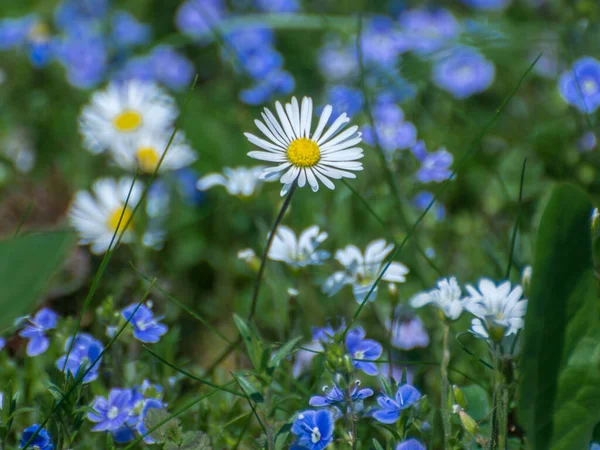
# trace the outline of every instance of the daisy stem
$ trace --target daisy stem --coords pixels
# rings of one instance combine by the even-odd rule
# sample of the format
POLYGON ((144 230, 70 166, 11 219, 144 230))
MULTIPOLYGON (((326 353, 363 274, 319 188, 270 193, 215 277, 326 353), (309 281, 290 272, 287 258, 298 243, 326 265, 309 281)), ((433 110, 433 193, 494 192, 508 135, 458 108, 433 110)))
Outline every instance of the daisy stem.
POLYGON ((257 305, 259 292, 268 254, 279 225, 291 202, 291 200, 297 187, 297 183, 295 181, 290 189, 289 193, 287 195, 271 229, 265 249, 262 257, 260 266, 255 283, 254 289, 248 321, 252 320, 255 314, 257 305))
POLYGON ((440 366, 441 382, 441 410, 444 438, 444 448, 449 449, 449 442, 451 434, 451 413, 449 405, 449 396, 448 398, 449 391, 448 368, 450 359, 449 340, 449 334, 450 328, 449 324, 444 323, 442 345, 442 358, 440 366))
POLYGON ((507 446, 508 420, 508 400, 509 394, 504 373, 504 360, 496 348, 495 355, 494 394, 494 408, 496 412, 495 417, 495 422, 492 428, 496 439, 492 444, 494 449, 499 450, 506 450, 507 446))

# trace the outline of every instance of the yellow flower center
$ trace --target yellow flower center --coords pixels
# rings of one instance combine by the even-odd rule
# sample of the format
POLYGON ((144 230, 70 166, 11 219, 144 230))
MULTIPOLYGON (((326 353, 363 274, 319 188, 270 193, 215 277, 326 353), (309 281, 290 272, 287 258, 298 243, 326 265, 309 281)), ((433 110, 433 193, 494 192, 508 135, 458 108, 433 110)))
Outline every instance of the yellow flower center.
POLYGON ((132 211, 128 206, 123 212, 123 207, 121 206, 114 209, 110 214, 106 223, 109 230, 113 231, 113 232, 117 230, 117 226, 121 231, 130 220, 132 216, 132 211))
POLYGON ((126 110, 114 118, 113 122, 118 131, 123 132, 131 132, 137 129, 141 125, 142 121, 142 116, 139 112, 131 110, 126 110))
POLYGON ((317 143, 307 138, 300 138, 292 141, 288 148, 287 153, 288 160, 295 166, 300 167, 311 167, 316 165, 319 161, 321 156, 320 149, 317 143))
POLYGON ((139 165, 142 170, 147 173, 152 173, 156 168, 160 159, 159 155, 154 148, 150 147, 141 147, 137 150, 136 154, 139 165))

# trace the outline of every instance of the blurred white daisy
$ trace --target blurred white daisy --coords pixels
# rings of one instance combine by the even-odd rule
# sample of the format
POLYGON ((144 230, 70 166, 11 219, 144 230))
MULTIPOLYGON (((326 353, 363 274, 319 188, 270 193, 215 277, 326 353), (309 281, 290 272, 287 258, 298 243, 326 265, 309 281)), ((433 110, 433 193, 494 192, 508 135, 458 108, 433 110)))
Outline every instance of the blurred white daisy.
POLYGON ((478 281, 478 290, 469 285, 465 286, 469 294, 464 307, 476 317, 472 321, 471 329, 474 334, 484 339, 490 339, 495 342, 499 342, 504 337, 515 333, 524 327, 524 318, 527 307, 527 300, 522 298, 523 290, 521 286, 517 284, 511 291, 511 284, 508 280, 497 286, 489 279, 483 278, 478 281))
MULTIPOLYGON (((352 285, 353 293, 356 300, 359 304, 363 301, 381 272, 383 262, 393 249, 393 244, 387 244, 385 240, 381 239, 372 242, 367 246, 364 255, 355 245, 349 245, 344 249, 337 250, 335 258, 346 270, 336 272, 327 279, 323 286, 323 292, 331 296, 338 292, 343 286, 348 284, 352 285)), ((401 263, 392 262, 381 279, 393 283, 404 283, 409 269, 401 263)), ((376 298, 377 287, 368 299, 372 301, 376 298)))
MULTIPOLYGON (((132 216, 133 210, 140 199, 143 189, 140 182, 136 182, 132 190, 127 206, 123 212, 126 200, 133 181, 131 178, 123 178, 118 181, 113 179, 105 178, 96 181, 92 187, 93 196, 89 191, 78 191, 69 210, 69 216, 72 226, 78 231, 80 244, 91 244, 91 251, 96 254, 104 253, 108 248, 113 235, 118 225, 120 233, 132 216)), ((122 242, 130 242, 134 236, 130 227, 123 235, 122 242)))
POLYGON ((330 253, 326 251, 317 249, 320 244, 327 239, 328 235, 326 232, 321 232, 318 226, 314 225, 302 232, 298 239, 292 230, 286 226, 280 225, 277 230, 268 254, 269 259, 284 262, 294 268, 304 267, 310 265, 320 265, 325 260, 330 257, 330 253))
POLYGON ((172 98, 155 84, 134 80, 121 84, 111 83, 106 90, 94 93, 89 104, 83 108, 79 122, 79 127, 84 139, 84 146, 93 153, 99 153, 116 145, 121 139, 150 130, 164 130, 170 127, 178 114, 178 110, 172 98))
POLYGON ((213 173, 207 175, 199 179, 197 183, 197 189, 202 191, 207 190, 215 186, 224 186, 227 191, 232 195, 247 197, 251 196, 255 191, 257 187, 262 183, 259 177, 264 169, 263 167, 254 167, 250 168, 242 167, 231 168, 227 167, 223 169, 223 174, 213 173))
MULTIPOLYGON (((134 171, 139 168, 144 173, 153 173, 166 149, 172 134, 172 130, 162 129, 148 129, 129 137, 122 139, 111 148, 111 153, 116 164, 127 170, 134 171)), ((196 160, 197 156, 186 140, 183 132, 177 132, 160 166, 160 171, 176 170, 188 166, 196 160)))
POLYGON ((319 189, 319 181, 330 189, 336 188, 330 179, 353 178, 357 176, 351 171, 359 171, 363 169, 362 163, 356 161, 363 157, 363 150, 356 146, 363 140, 357 126, 352 126, 344 131, 345 126, 350 120, 345 113, 338 117, 325 132, 325 128, 332 114, 332 106, 328 105, 324 108, 315 131, 311 134, 313 110, 312 98, 303 97, 301 107, 294 96, 289 104, 283 106, 278 101, 275 105, 278 118, 266 107, 262 115, 264 122, 255 119, 255 124, 268 140, 263 139, 249 133, 244 133, 248 140, 262 150, 248 152, 249 157, 277 164, 265 169, 261 177, 265 179, 279 179, 283 185, 281 196, 285 195, 297 180, 299 188, 308 183, 315 192, 319 189))
POLYGON ((412 308, 420 308, 428 304, 432 304, 439 308, 446 317, 451 320, 456 320, 462 313, 464 306, 461 289, 456 279, 455 277, 442 279, 437 282, 437 288, 429 291, 420 293, 414 296, 410 301, 412 308))

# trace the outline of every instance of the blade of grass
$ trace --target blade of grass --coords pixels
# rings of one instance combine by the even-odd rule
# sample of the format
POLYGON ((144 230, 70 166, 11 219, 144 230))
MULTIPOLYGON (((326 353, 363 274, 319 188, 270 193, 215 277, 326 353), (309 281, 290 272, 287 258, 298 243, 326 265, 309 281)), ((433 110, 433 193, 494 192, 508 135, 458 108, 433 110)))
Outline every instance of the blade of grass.
POLYGON ((515 224, 513 230, 508 261, 505 279, 507 280, 509 279, 512 266, 517 237, 522 211, 522 201, 524 182, 525 172, 526 168, 527 158, 525 158, 523 164, 521 174, 520 183, 519 194, 515 224))
MULTIPOLYGON (((265 426, 261 420, 253 404, 251 399, 246 394, 245 397, 253 413, 262 429, 266 436, 267 434, 268 436, 268 432, 265 426)), ((241 384, 237 375, 233 373, 232 374, 235 380, 243 391, 243 388, 241 384)))
POLYGON ((17 237, 19 234, 22 228, 29 216, 32 210, 33 206, 33 201, 30 201, 28 205, 26 210, 22 216, 16 229, 13 235, 13 237, 17 237))

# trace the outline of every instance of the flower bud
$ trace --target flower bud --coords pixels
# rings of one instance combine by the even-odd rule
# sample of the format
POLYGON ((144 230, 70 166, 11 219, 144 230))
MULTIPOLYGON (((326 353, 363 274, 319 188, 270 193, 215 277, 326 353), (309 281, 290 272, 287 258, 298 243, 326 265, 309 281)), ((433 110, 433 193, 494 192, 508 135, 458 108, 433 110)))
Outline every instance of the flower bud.
POLYGON ((452 387, 454 398, 460 407, 466 410, 468 408, 468 404, 467 400, 462 391, 457 385, 453 385, 452 387))
POLYGON ((474 419, 469 415, 458 405, 454 405, 453 408, 454 413, 458 414, 463 427, 470 435, 475 436, 478 431, 478 425, 474 419))

